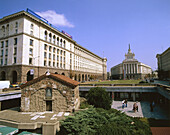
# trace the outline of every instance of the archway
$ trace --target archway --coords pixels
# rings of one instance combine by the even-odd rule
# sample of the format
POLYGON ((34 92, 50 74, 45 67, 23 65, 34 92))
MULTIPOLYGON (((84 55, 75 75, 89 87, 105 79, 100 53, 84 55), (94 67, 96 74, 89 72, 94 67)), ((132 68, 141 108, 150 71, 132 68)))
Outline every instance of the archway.
POLYGON ((77 74, 75 74, 75 79, 77 82, 77 74))
POLYGON ((61 74, 65 76, 65 73, 64 72, 61 74))
POLYGON ((6 80, 6 74, 3 70, 1 73, 1 80, 6 80))
POLYGON ((82 80, 84 83, 84 73, 82 76, 82 80))
POLYGON ((18 72, 14 71, 12 73, 12 82, 14 85, 17 81, 17 73, 18 72))
POLYGON ((55 74, 58 74, 58 72, 55 72, 55 74))
POLYGON ((33 80, 34 76, 32 73, 31 75, 29 70, 27 73, 27 81, 29 81, 33 80))
POLYGON ((79 74, 78 79, 79 83, 81 80, 81 75, 79 74))

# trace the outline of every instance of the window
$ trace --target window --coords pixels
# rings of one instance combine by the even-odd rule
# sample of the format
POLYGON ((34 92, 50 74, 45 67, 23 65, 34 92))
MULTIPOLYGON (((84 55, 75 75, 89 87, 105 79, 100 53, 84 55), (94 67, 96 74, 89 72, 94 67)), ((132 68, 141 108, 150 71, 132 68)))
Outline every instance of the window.
POLYGON ((33 35, 33 31, 31 29, 30 34, 31 35, 33 35))
POLYGON ((57 56, 57 61, 59 61, 59 56, 57 56))
POLYGON ((17 48, 15 46, 14 51, 14 55, 18 54, 17 53, 17 48))
POLYGON ((55 62, 53 62, 53 68, 55 66, 55 62))
POLYGON ((49 61, 49 66, 51 66, 51 61, 49 61))
POLYGON ((62 57, 60 57, 60 61, 62 62, 62 57))
POLYGON ((49 51, 51 51, 51 48, 53 47, 49 46, 49 51))
POLYGON ((8 49, 6 49, 6 56, 8 56, 8 49))
POLYGON ((62 38, 60 41, 60 45, 62 48, 62 38))
POLYGON ((47 58, 47 54, 48 53, 44 52, 44 58, 47 58))
POLYGON ((60 55, 62 55, 62 49, 60 52, 60 55))
POLYGON ((64 70, 65 68, 65 63, 63 66, 64 70))
POLYGON ((51 54, 49 52, 49 59, 51 59, 51 54))
POLYGON ((53 39, 53 44, 55 44, 55 41, 56 39, 54 34, 53 39))
POLYGON ((7 24, 6 29, 6 34, 8 37, 9 33, 9 24, 7 24))
POLYGON ((47 46, 48 45, 44 44, 44 50, 47 50, 47 46))
POLYGON ((46 66, 46 61, 44 61, 44 66, 46 66))
POLYGON ((57 37, 57 44, 59 47, 59 37, 57 37))
POLYGON ((15 28, 18 28, 18 22, 15 23, 15 28))
POLYGON ((3 50, 1 50, 1 57, 3 57, 3 50))
POLYGON ((33 41, 34 40, 30 39, 30 45, 33 45, 33 41))
POLYGON ((55 61, 55 54, 53 54, 53 58, 55 61))
POLYGON ((53 48, 53 53, 55 53, 55 50, 57 49, 53 48))
POLYGON ((64 57, 65 55, 65 50, 64 52, 64 57))
POLYGON ((32 23, 30 26, 30 29, 34 30, 32 29, 34 29, 34 25, 32 23))
POLYGON ((6 40, 6 47, 8 47, 8 40, 6 40))
POLYGON ((29 64, 32 64, 32 58, 29 58, 29 64))
POLYGON ((29 50, 29 54, 32 55, 33 55, 33 49, 31 47, 29 50))
POLYGON ((63 43, 64 47, 63 45, 64 49, 66 45, 65 43, 65 39, 63 43))
POLYGON ((60 63, 60 68, 62 68, 62 63, 60 63))
POLYGON ((3 37, 4 35, 5 37, 5 26, 2 26, 3 37))
POLYGON ((7 57, 5 60, 5 65, 7 65, 7 57))
POLYGON ((49 42, 51 42, 51 32, 49 35, 49 42))
POLYGON ((17 34, 18 33, 18 29, 15 29, 15 33, 17 34))
POLYGON ((59 49, 57 49, 57 54, 59 54, 59 49))
POLYGON ((44 40, 48 41, 47 40, 47 31, 45 31, 44 36, 44 40))
POLYGON ((17 60, 15 56, 14 59, 14 64, 15 64, 17 60))
POLYGON ((1 44, 1 48, 5 47, 4 46, 4 41, 2 41, 1 44))
POLYGON ((14 38, 14 45, 17 45, 17 38, 14 38))
POLYGON ((46 99, 52 99, 52 88, 47 87, 46 90, 46 99))
POLYGON ((57 67, 59 67, 59 63, 57 61, 57 67))

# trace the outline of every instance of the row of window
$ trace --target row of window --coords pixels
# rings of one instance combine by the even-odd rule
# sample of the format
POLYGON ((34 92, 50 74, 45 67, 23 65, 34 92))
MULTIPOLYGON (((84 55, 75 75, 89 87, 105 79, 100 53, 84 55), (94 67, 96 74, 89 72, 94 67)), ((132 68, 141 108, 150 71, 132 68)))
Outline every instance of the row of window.
MULTIPOLYGON (((1 48, 8 47, 8 40, 4 41, 1 41, 1 48)), ((17 45, 17 38, 14 38, 14 45, 17 45)))
MULTIPOLYGON (((5 26, 2 26, 2 32, 3 36, 8 36, 9 34, 9 24, 7 24, 5 28, 5 26)), ((15 33, 18 33, 18 22, 15 22, 15 33)))
MULTIPOLYGON (((0 63, 1 61, 0 65, 4 65, 2 64, 7 65, 8 64, 8 60, 9 59, 5 58, 5 63, 3 63, 3 58, 1 58, 0 63)), ((13 59, 13 64, 16 64, 17 60, 17 58, 15 56, 13 59)))
POLYGON ((52 34, 50 33, 49 32, 49 36, 46 30, 44 33, 44 40, 48 41, 47 40, 47 38, 49 42, 53 42, 52 43, 64 48, 66 48, 66 41, 62 39, 59 39, 59 37, 56 38, 55 34, 52 38, 52 34))

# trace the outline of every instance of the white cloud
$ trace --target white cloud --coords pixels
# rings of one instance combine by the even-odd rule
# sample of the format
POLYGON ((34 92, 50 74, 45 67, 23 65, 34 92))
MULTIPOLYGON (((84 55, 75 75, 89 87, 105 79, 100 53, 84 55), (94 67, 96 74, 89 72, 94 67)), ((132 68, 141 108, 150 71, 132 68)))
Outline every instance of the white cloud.
POLYGON ((37 14, 44 18, 48 20, 49 22, 50 23, 56 26, 63 26, 70 27, 74 27, 74 25, 69 22, 65 17, 64 14, 58 14, 54 11, 52 10, 48 10, 44 12, 36 12, 37 14))

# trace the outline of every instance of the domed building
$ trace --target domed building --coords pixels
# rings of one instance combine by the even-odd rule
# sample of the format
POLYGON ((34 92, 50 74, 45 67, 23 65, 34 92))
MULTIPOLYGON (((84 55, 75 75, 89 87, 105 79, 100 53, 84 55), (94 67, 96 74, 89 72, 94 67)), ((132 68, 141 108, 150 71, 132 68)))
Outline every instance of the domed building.
POLYGON ((151 67, 138 61, 139 60, 135 59, 135 54, 131 52, 130 45, 129 43, 129 47, 128 52, 129 53, 125 54, 125 60, 123 60, 123 62, 111 68, 111 79, 143 79, 147 74, 151 74, 152 72, 152 71, 151 67))

